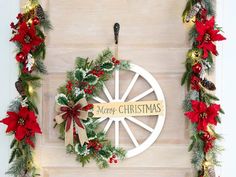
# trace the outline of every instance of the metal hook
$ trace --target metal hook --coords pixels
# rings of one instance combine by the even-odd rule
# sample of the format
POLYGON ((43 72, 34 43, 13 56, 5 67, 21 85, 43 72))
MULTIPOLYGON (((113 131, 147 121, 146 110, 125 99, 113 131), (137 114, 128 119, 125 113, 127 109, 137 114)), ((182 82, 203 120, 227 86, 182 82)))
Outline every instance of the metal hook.
POLYGON ((115 44, 118 44, 119 33, 120 29, 120 24, 119 23, 115 23, 113 29, 114 27, 114 34, 115 40, 115 44))

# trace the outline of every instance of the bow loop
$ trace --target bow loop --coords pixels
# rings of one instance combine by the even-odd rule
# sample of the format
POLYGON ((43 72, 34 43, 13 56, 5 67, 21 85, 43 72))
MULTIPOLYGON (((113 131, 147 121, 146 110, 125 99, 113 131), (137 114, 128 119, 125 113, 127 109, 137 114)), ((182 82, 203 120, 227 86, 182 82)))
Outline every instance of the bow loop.
POLYGON ((57 105, 56 107, 56 111, 60 114, 55 117, 56 122, 59 124, 65 121, 66 121, 65 130, 65 145, 73 144, 73 129, 75 126, 75 129, 79 136, 79 139, 82 146, 85 142, 88 142, 88 139, 85 126, 84 125, 82 120, 87 120, 88 116, 88 111, 84 110, 81 109, 87 105, 88 105, 87 100, 84 98, 83 98, 73 105, 68 106, 66 105, 57 105))

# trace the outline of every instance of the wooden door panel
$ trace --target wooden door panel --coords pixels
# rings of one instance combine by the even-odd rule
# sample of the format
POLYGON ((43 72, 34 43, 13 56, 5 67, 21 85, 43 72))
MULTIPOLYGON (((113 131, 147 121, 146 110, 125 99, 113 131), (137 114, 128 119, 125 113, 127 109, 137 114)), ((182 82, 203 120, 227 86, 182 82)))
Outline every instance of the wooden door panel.
MULTIPOLYGON (((47 9, 54 27, 54 30, 48 34, 47 42, 48 50, 47 57, 45 61, 49 72, 43 81, 43 86, 41 90, 40 122, 43 130, 43 135, 38 137, 36 153, 36 159, 41 167, 43 177, 92 177, 96 176, 111 177, 144 177, 187 177, 192 176, 190 160, 190 155, 187 151, 188 141, 188 125, 183 115, 182 108, 182 100, 184 99, 185 91, 180 85, 181 76, 184 70, 182 63, 188 46, 187 39, 187 34, 182 24, 180 16, 186 0, 167 0, 163 1, 159 0, 71 0, 67 1, 63 0, 42 0, 43 5, 47 9), (113 24, 118 21, 121 24, 119 56, 141 66, 153 74, 159 83, 164 93, 167 106, 167 114, 165 124, 161 134, 153 145, 147 150, 139 155, 121 162, 117 165, 105 170, 99 170, 94 162, 83 168, 75 161, 75 156, 66 154, 63 140, 59 140, 57 130, 53 129, 55 112, 54 112, 56 89, 65 82, 66 71, 74 69, 74 59, 78 56, 96 58, 97 54, 107 47, 113 48, 114 39, 113 32, 113 24)), ((136 137, 139 142, 144 141, 148 135, 144 130, 140 130, 128 121, 136 137)), ((120 125, 121 145, 125 147, 131 147, 130 140, 123 128, 120 125)), ((149 86, 140 81, 133 90, 131 96, 137 94, 149 86)), ((128 77, 121 73, 121 93, 127 86, 132 76, 128 77)), ((153 127, 154 123, 152 119, 140 118, 144 122, 153 127)), ((114 129, 110 128, 107 136, 112 139, 114 136, 114 129)), ((112 88, 114 83, 112 80, 107 83, 107 87, 112 88)), ((147 99, 151 99, 154 95, 150 95, 147 99)))
POLYGON ((111 28, 115 21, 119 21, 122 25, 122 32, 120 36, 120 45, 140 45, 144 46, 149 45, 153 45, 179 47, 185 46, 185 40, 186 34, 183 29, 180 16, 183 5, 187 2, 184 0, 165 0, 167 1, 152 0, 99 0, 101 1, 89 0, 84 1, 80 0, 73 0, 69 1, 59 0, 49 0, 47 3, 51 19, 57 32, 50 35, 50 43, 57 47, 74 47, 75 45, 90 46, 97 46, 106 44, 109 45, 113 42, 113 32, 111 28))
POLYGON ((152 176, 159 177, 171 177, 169 176, 176 177, 188 177, 190 176, 190 172, 186 169, 176 169, 172 170, 166 169, 162 169, 154 168, 156 169, 151 168, 147 169, 148 168, 130 169, 123 168, 117 169, 112 169, 97 171, 96 172, 92 169, 86 168, 78 170, 79 169, 73 168, 59 168, 61 169, 55 168, 46 168, 44 172, 44 177, 94 177, 102 177, 107 176, 118 177, 122 176, 135 177, 154 177, 152 176))

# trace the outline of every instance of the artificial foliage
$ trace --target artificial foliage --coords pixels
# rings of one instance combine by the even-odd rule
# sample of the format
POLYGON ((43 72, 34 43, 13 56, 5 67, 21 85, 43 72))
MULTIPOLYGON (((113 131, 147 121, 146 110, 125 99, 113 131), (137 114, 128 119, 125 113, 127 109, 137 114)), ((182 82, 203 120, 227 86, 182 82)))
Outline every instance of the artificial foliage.
POLYGON ((93 104, 86 102, 99 94, 105 82, 112 77, 114 70, 129 69, 129 61, 121 61, 115 58, 110 50, 108 49, 102 52, 94 61, 87 58, 78 57, 76 60, 76 65, 74 70, 68 73, 66 83, 58 89, 58 94, 56 97, 56 112, 58 113, 55 119, 55 128, 57 128, 60 134, 59 138, 65 141, 65 145, 68 153, 76 155, 76 161, 80 162, 83 166, 90 162, 92 159, 96 161, 97 165, 101 168, 107 168, 112 163, 118 163, 118 161, 124 159, 126 153, 124 149, 114 147, 109 140, 106 139, 104 132, 98 131, 97 128, 98 126, 97 117, 93 117, 93 104))
POLYGON ((45 35, 45 31, 50 30, 52 27, 46 13, 37 0, 29 0, 25 6, 23 12, 18 14, 15 21, 10 24, 12 35, 10 41, 16 44, 16 52, 15 59, 19 67, 19 72, 18 81, 16 81, 15 86, 20 95, 9 105, 6 118, 0 121, 2 123, 7 125, 6 134, 12 135, 13 139, 10 147, 12 151, 9 161, 10 167, 6 174, 16 177, 32 177, 39 176, 37 169, 34 163, 33 153, 35 145, 36 135, 42 133, 39 125, 37 116, 38 112, 37 105, 37 94, 36 89, 40 86, 41 74, 46 74, 47 72, 46 68, 43 62, 46 54, 45 35))
POLYGON ((214 83, 208 79, 208 77, 214 68, 214 57, 218 55, 217 48, 215 42, 227 39, 222 34, 222 30, 215 22, 215 5, 213 0, 188 0, 182 16, 183 22, 192 24, 192 28, 189 33, 189 40, 192 44, 186 56, 185 66, 186 70, 183 75, 181 83, 182 85, 186 85, 188 92, 184 101, 183 106, 186 118, 191 122, 191 143, 189 147, 189 151, 192 151, 192 163, 196 171, 196 177, 215 177, 214 167, 221 163, 217 160, 217 156, 222 149, 217 144, 217 140, 221 140, 221 136, 215 131, 215 127, 221 122, 221 114, 225 114, 218 102, 220 100, 213 94, 216 88, 214 83))

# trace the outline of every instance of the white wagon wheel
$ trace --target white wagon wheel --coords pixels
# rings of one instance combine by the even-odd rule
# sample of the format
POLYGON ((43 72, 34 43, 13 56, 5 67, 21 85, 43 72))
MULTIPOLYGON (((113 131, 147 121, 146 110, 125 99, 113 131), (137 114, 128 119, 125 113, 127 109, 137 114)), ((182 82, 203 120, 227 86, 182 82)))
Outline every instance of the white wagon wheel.
MULTIPOLYGON (((115 70, 115 98, 112 98, 105 84, 103 88, 104 93, 110 102, 125 102, 129 94, 139 77, 142 77, 151 87, 151 88, 136 96, 127 102, 133 102, 138 101, 151 93, 154 93, 157 100, 163 100, 164 108, 163 115, 155 116, 156 120, 155 127, 153 128, 145 124, 134 117, 108 117, 100 118, 97 120, 99 124, 108 118, 104 131, 106 134, 113 122, 115 125, 115 146, 119 148, 119 129, 120 123, 122 124, 129 136, 134 145, 134 148, 127 151, 127 158, 135 156, 141 153, 152 145, 160 134, 164 124, 166 111, 165 108, 165 101, 163 93, 158 83, 154 77, 146 70, 139 66, 134 64, 130 64, 130 71, 135 74, 125 92, 122 97, 120 97, 119 78, 119 70, 115 70), (128 120, 137 125, 151 133, 146 140, 140 145, 125 120, 128 120)), ((100 103, 105 103, 107 102, 98 97, 94 97, 93 99, 100 103)))

